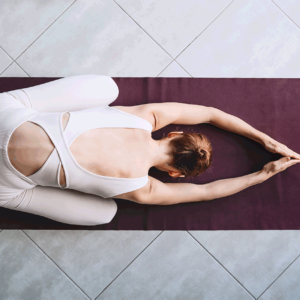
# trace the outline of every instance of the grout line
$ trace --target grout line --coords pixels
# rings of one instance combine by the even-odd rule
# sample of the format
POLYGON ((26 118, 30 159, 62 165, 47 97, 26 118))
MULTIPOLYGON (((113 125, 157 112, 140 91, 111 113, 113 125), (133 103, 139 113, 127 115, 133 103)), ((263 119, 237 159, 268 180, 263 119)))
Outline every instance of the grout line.
POLYGON ((273 0, 269 0, 285 15, 292 23, 294 23, 299 30, 300 28, 286 13, 273 1, 273 0))
POLYGON ((28 77, 32 77, 19 65, 16 61, 14 61, 17 66, 22 70, 23 70, 24 73, 28 75, 28 77))
POLYGON ((0 47, 6 54, 6 55, 10 57, 13 62, 14 60, 5 49, 1 46, 0 47))
POLYGON ((1 76, 14 62, 13 60, 0 74, 1 76))
POLYGON ((256 299, 246 288, 246 287, 241 284, 237 279, 238 278, 236 278, 223 266, 220 261, 216 259, 217 258, 213 256, 199 241, 188 231, 186 232, 191 235, 191 236, 199 245, 203 247, 203 249, 207 251, 208 254, 212 257, 223 267, 225 271, 235 279, 254 299, 256 299))
MULTIPOLYGON (((168 52, 168 51, 163 48, 150 34, 135 21, 129 14, 130 13, 128 13, 114 0, 112 1, 114 2, 129 16, 143 31, 144 32, 155 42, 158 46, 172 58, 172 61, 156 76, 157 77, 175 60, 168 52)), ((180 65, 191 77, 193 76, 186 71, 188 70, 186 70, 180 65)), ((176 62, 178 63, 177 60, 176 62)))
POLYGON ((39 39, 39 37, 40 37, 56 22, 70 7, 77 1, 75 0, 58 16, 41 34, 26 48, 25 49, 20 55, 19 53, 19 56, 13 61, 16 61, 29 47, 39 39))
POLYGON ((19 64, 15 61, 12 62, 12 63, 8 65, 8 67, 4 69, 2 73, 0 73, 1 76, 14 62, 26 75, 28 75, 30 77, 31 77, 19 64))
POLYGON ((215 18, 198 34, 182 51, 173 59, 173 57, 156 41, 151 36, 147 31, 143 28, 126 12, 116 1, 117 0, 111 0, 114 2, 140 27, 153 41, 169 55, 173 60, 156 76, 157 77, 174 61, 188 74, 193 78, 193 76, 180 64, 176 61, 176 58, 192 44, 199 36, 203 32, 222 14, 233 2, 234 0, 231 1, 215 18))
MULTIPOLYGON (((173 59, 175 60, 192 44, 208 27, 225 11, 234 1, 235 0, 232 0, 216 17, 197 35, 181 52, 173 59)), ((182 67, 177 61, 176 62, 182 67)))
MULTIPOLYGON (((182 66, 179 62, 174 59, 175 62, 187 73, 191 76, 192 79, 194 77, 182 66)), ((178 57, 177 55, 176 59, 178 57)), ((186 49, 186 48, 185 47, 185 49, 186 49)), ((184 50, 183 49, 183 51, 184 51, 184 50)), ((182 52, 181 51, 181 53, 182 53, 182 52)))
POLYGON ((276 282, 279 277, 281 277, 284 272, 297 260, 300 256, 299 254, 284 270, 275 278, 275 279, 265 290, 257 299, 259 299, 272 285, 276 282))
POLYGON ((12 60, 9 64, 0 74, 1 75, 13 64, 14 60, 3 48, 1 45, 0 48, 7 56, 10 56, 8 57, 12 60))
MULTIPOLYGON (((118 3, 114 0, 111 0, 114 2, 138 25, 156 44, 173 59, 172 60, 156 77, 157 77, 180 55, 198 36, 217 18, 234 0, 231 1, 220 13, 216 18, 205 27, 193 41, 189 44, 188 44, 186 48, 184 48, 174 59, 168 52, 168 51, 163 48, 151 35, 134 20, 118 3)), ((193 76, 182 66, 176 61, 181 68, 185 71, 193 78, 193 76)))
POLYGON ((158 77, 169 65, 170 67, 170 65, 174 60, 174 59, 164 68, 163 68, 161 72, 157 75, 155 76, 158 77))
POLYGON ((181 68, 188 74, 193 78, 194 77, 190 74, 189 73, 187 70, 185 70, 175 59, 173 60, 155 77, 157 77, 169 66, 172 62, 176 62, 179 66, 180 65, 181 68))
POLYGON ((21 230, 26 237, 30 240, 31 240, 34 245, 51 261, 64 275, 65 273, 65 275, 79 290, 91 300, 91 299, 77 284, 62 270, 48 255, 33 241, 28 234, 27 234, 22 230, 21 230))
POLYGON ((164 49, 152 36, 144 29, 128 14, 115 0, 112 0, 116 5, 120 7, 120 9, 124 11, 129 18, 130 16, 130 19, 138 25, 143 31, 145 33, 157 44, 160 48, 172 58, 173 61, 175 59, 167 52, 168 51, 164 49))
POLYGON ((111 284, 126 270, 140 255, 155 241, 164 231, 164 230, 154 238, 140 253, 125 267, 111 282, 101 291, 99 295, 97 295, 95 299, 97 299, 111 284))

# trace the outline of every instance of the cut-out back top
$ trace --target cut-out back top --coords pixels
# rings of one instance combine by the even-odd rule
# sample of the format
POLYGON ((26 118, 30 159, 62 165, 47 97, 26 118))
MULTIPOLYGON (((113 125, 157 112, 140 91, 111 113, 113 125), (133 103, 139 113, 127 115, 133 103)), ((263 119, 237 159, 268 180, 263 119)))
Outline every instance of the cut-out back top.
POLYGON ((103 176, 92 173, 81 167, 76 161, 69 148, 72 142, 82 133, 91 129, 102 128, 139 128, 152 132, 152 127, 151 123, 141 118, 109 106, 103 106, 99 107, 72 112, 69 112, 70 116, 65 130, 63 130, 62 121, 62 117, 64 113, 39 113, 28 121, 38 124, 44 129, 52 141, 55 147, 53 151, 41 168, 33 174, 27 177, 37 184, 43 186, 50 186, 68 189, 78 190, 86 193, 98 195, 104 198, 111 197, 138 189, 146 185, 148 181, 148 174, 140 178, 122 178, 103 176), (59 182, 59 177, 61 165, 63 165, 66 179, 66 186, 62 187, 59 182))

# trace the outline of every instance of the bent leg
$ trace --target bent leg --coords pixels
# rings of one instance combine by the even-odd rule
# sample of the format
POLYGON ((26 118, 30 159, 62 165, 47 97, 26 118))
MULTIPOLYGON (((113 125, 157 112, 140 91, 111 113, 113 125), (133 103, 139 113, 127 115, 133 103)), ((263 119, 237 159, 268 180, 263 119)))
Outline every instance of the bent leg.
MULTIPOLYGON (((40 85, 28 88, 10 91, 0 95, 1 105, 0 115, 2 123, 1 130, 4 139, 7 131, 15 125, 10 120, 18 120, 30 116, 37 111, 40 112, 59 112, 72 111, 108 105, 117 98, 119 91, 117 86, 113 80, 109 76, 91 75, 83 75, 79 76, 73 76, 64 78, 40 85), (11 109, 12 105, 16 108, 13 112, 11 109)), ((6 167, 5 171, 8 175, 4 178, 1 173, 4 188, 8 181, 15 187, 10 194, 5 189, 0 196, 0 206, 7 208, 26 212, 42 216, 64 223, 78 225, 92 225, 105 224, 110 222, 114 216, 117 210, 117 205, 113 199, 104 199, 99 196, 83 193, 79 191, 40 186, 28 189, 21 186, 24 182, 9 170, 6 167), (13 180, 20 180, 20 186, 15 182, 13 180)))
POLYGON ((107 106, 116 100, 119 94, 119 90, 117 85, 111 77, 103 75, 92 75, 79 75, 62 78, 49 82, 31 87, 12 91, 9 92, 19 99, 21 101, 29 104, 31 108, 39 112, 59 112, 76 111, 96 107, 107 106), (27 98, 22 101, 21 99, 23 98, 27 98))
POLYGON ((61 189, 50 187, 37 186, 32 189, 24 191, 3 207, 30 213, 46 217, 66 224, 90 226, 109 223, 113 218, 117 211, 117 205, 114 200, 109 198, 105 199, 95 195, 83 193, 79 191, 66 189, 61 189))

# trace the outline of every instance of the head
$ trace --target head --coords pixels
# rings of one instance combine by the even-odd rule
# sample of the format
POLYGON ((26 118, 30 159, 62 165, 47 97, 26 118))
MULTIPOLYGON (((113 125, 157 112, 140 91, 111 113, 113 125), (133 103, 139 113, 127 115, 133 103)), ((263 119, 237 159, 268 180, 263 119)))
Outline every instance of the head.
POLYGON ((167 136, 161 139, 161 141, 167 142, 165 155, 166 153, 168 160, 164 166, 161 170, 167 171, 171 177, 176 177, 195 176, 199 175, 209 168, 212 162, 212 147, 210 142, 205 135, 200 133, 188 132, 170 132, 167 136))

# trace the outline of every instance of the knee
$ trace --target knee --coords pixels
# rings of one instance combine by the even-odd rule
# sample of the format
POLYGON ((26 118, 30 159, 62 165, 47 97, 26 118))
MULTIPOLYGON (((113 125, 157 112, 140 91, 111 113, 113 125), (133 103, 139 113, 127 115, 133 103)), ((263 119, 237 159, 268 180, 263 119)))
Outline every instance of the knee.
POLYGON ((105 94, 109 95, 110 101, 112 102, 116 100, 119 95, 119 89, 117 85, 114 80, 110 77, 105 75, 99 75, 98 80, 100 81, 99 88, 102 90, 100 91, 102 94, 104 90, 105 92, 105 94))
POLYGON ((101 213, 99 213, 95 220, 94 220, 92 225, 102 225, 110 223, 116 214, 117 212, 117 206, 116 202, 112 199, 106 199, 107 203, 107 206, 104 213, 103 208, 103 206, 101 213))
POLYGON ((106 223, 110 223, 115 216, 117 212, 117 206, 116 202, 112 199, 110 200, 112 200, 110 204, 111 204, 109 212, 107 215, 107 218, 106 223))

